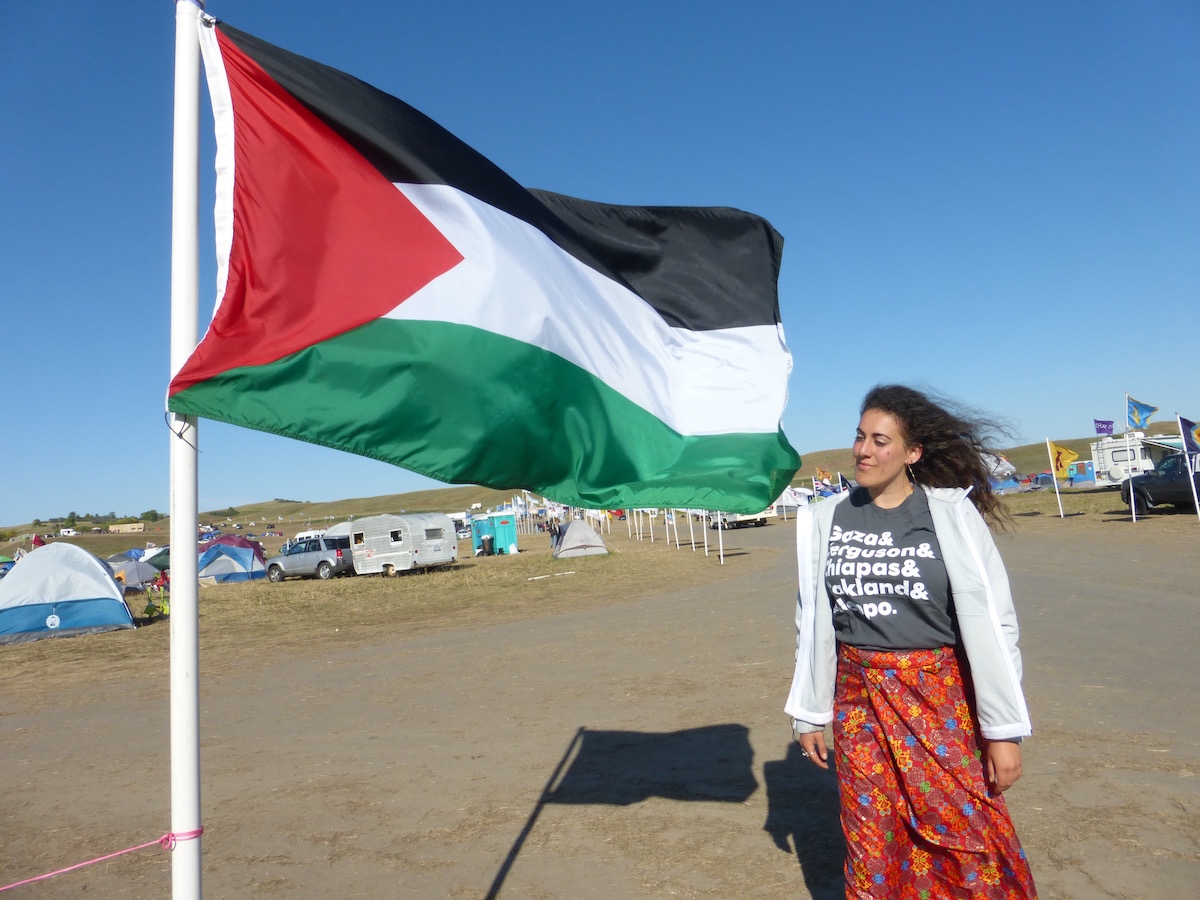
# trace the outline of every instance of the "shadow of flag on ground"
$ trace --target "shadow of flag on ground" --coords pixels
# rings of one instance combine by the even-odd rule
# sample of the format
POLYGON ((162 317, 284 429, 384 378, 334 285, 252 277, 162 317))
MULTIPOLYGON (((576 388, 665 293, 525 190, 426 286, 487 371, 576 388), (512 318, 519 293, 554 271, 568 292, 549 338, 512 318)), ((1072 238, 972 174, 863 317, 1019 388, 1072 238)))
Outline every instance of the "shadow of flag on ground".
POLYGON ((594 731, 580 729, 568 753, 569 767, 556 784, 552 782, 542 799, 542 803, 628 805, 654 797, 690 801, 744 802, 758 787, 752 770, 753 754, 745 725, 724 724, 664 733, 624 731, 594 731))
POLYGON ((745 802, 759 787, 753 773, 753 754, 745 725, 722 724, 664 733, 621 731, 592 731, 580 727, 551 776, 521 832, 501 866, 486 897, 497 898, 507 876, 546 804, 584 804, 629 805, 654 797, 685 801, 745 802))

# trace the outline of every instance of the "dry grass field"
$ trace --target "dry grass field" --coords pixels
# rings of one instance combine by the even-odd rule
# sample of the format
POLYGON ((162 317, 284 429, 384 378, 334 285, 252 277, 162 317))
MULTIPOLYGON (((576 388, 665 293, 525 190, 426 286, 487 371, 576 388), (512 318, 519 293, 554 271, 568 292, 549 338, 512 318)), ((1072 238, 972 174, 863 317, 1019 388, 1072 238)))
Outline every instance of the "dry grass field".
MULTIPOLYGON (((725 559, 686 546, 629 539, 625 523, 614 523, 610 556, 554 561, 545 535, 522 536, 520 555, 475 559, 425 574, 204 587, 200 596, 204 888, 209 896, 349 897, 839 897, 840 840, 833 783, 796 759, 781 708, 791 673, 795 568, 791 526, 781 521, 724 535, 725 559)), ((1044 899, 1189 897, 1200 875, 1199 725, 1187 656, 1198 628, 1191 557, 1200 535, 1196 517, 1170 510, 1132 524, 1114 491, 1066 492, 1061 520, 1052 490, 1010 496, 1011 529, 998 537, 1019 600, 1027 689, 1037 733, 1027 745, 1025 776, 1009 800, 1044 899)), ((0 812, 0 885, 158 837, 167 828, 170 621, 157 618, 132 631, 0 647, 0 773, 11 798, 0 812)), ((170 891, 170 855, 153 848, 21 890, 28 897, 158 897, 170 891)))
MULTIPOLYGON (((666 539, 661 523, 656 526, 655 541, 630 539, 626 522, 616 522, 607 537, 612 554, 559 561, 550 557, 548 535, 520 535, 518 544, 522 552, 514 556, 472 557, 469 540, 460 542, 461 559, 456 565, 388 578, 380 576, 344 577, 329 581, 297 580, 202 586, 199 594, 201 649, 206 661, 219 666, 227 655, 253 659, 259 649, 271 652, 304 645, 336 633, 341 643, 365 640, 398 630, 411 634, 449 623, 497 622, 562 610, 581 595, 602 606, 607 596, 617 602, 642 593, 692 585, 721 576, 716 532, 709 531, 712 565, 697 565, 693 553, 662 553, 666 539)), ((134 667, 155 659, 148 677, 167 677, 162 665, 168 629, 165 619, 143 617, 141 595, 130 593, 129 606, 140 626, 136 631, 20 644, 3 649, 17 675, 8 688, 17 691, 24 676, 41 685, 68 687, 75 679, 122 681, 134 667)), ((71 539, 93 552, 115 552, 129 545, 129 536, 105 535, 71 539)), ((694 528, 697 552, 703 554, 704 531, 698 521, 694 528)), ((689 537, 686 524, 680 527, 680 539, 686 547, 689 537)))
MULTIPOLYGON (((265 582, 200 587, 201 646, 206 658, 220 660, 224 653, 253 656, 256 645, 272 648, 299 646, 335 631, 343 641, 365 639, 400 628, 410 633, 452 622, 502 621, 564 609, 579 595, 597 603, 711 582, 735 575, 737 556, 727 565, 696 565, 691 554, 662 554, 665 538, 661 523, 656 528, 657 543, 628 539, 629 526, 617 521, 607 538, 615 551, 609 557, 587 557, 562 563, 548 556, 546 535, 521 535, 517 557, 472 558, 469 541, 460 542, 460 561, 454 566, 390 578, 372 576, 339 578, 329 582, 296 579, 278 585, 265 582)), ((145 619, 140 595, 130 594, 129 607, 142 628, 134 632, 63 641, 38 641, 6 650, 18 671, 69 684, 75 678, 122 680, 137 660, 161 658, 167 633, 166 621, 145 619)), ((1081 526, 1126 520, 1130 516, 1115 490, 1062 491, 1063 514, 1081 526)), ((1053 489, 1007 495, 1004 505, 1012 517, 1009 528, 1060 516, 1053 489)), ((67 539, 103 557, 129 548, 140 535, 88 535, 67 539)), ((697 521, 692 531, 698 548, 703 548, 705 533, 697 521)), ((717 558, 717 534, 708 530, 711 558, 717 558)), ((277 551, 282 538, 265 540, 268 556, 277 551)), ((1176 511, 1155 512, 1150 516, 1180 518, 1176 511)), ((689 530, 681 525, 681 542, 688 544, 689 530)), ((725 535, 736 544, 736 531, 725 535)))

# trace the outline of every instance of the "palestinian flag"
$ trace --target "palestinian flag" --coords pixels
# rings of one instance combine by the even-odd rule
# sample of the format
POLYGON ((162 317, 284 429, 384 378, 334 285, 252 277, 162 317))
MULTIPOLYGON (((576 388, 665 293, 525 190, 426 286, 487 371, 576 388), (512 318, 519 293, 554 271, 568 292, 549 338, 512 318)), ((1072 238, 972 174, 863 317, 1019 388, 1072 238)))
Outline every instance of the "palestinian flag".
POLYGON ((445 482, 532 489, 559 502, 595 508, 674 506, 757 512, 772 503, 801 462, 780 429, 791 363, 779 317, 776 283, 783 240, 764 219, 732 209, 613 206, 525 188, 418 111, 356 79, 202 16, 200 39, 216 124, 218 303, 206 335, 169 385, 168 409, 309 441, 396 464, 445 482))

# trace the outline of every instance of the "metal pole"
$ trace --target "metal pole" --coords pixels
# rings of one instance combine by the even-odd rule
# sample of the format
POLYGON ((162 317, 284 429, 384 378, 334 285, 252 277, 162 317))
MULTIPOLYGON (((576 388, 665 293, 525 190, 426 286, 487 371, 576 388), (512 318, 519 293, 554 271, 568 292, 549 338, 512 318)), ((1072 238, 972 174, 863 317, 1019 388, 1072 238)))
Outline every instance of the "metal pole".
POLYGON ((1185 470, 1193 496, 1194 503, 1194 507, 1197 513, 1198 519, 1200 519, 1200 497, 1197 496, 1197 489, 1195 479, 1195 473, 1193 468, 1192 455, 1188 449, 1188 439, 1182 424, 1182 420, 1179 414, 1176 413, 1177 422, 1180 432, 1185 465, 1185 470))
MULTIPOLYGON (((172 854, 172 895, 175 900, 197 900, 201 895, 201 823, 200 792, 198 597, 198 436, 196 418, 171 414, 170 487, 170 541, 172 549, 172 597, 170 623, 170 659, 171 833, 196 836, 177 843, 172 854)), ((198 255, 199 126, 200 114, 200 52, 198 31, 202 5, 194 0, 176 0, 171 263, 171 377, 180 370, 198 342, 198 255)))
POLYGON ((1050 465, 1050 472, 1055 491, 1058 507, 1060 514, 1060 518, 1064 518, 1063 509, 1057 481, 1057 469, 1053 455, 1051 443, 1047 437, 1046 444, 1050 465))
MULTIPOLYGON (((1136 523, 1137 519, 1136 508, 1136 499, 1134 493, 1134 487, 1132 483, 1132 478, 1134 474, 1132 459, 1132 453, 1129 434, 1130 425, 1129 418, 1129 395, 1127 391, 1125 394, 1125 419, 1126 423, 1124 435, 1125 439, 1127 455, 1126 459, 1127 475, 1130 481, 1129 497, 1132 521, 1136 523)), ((1139 463, 1140 461, 1140 450, 1139 452, 1139 463)), ((1138 469, 1140 473, 1140 465, 1138 469)))

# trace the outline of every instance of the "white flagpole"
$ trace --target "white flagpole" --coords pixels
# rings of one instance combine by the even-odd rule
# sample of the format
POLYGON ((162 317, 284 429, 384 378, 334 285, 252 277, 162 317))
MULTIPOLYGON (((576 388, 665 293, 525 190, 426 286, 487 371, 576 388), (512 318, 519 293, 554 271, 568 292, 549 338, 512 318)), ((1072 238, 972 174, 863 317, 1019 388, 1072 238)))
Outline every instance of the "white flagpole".
POLYGON ((692 552, 695 552, 696 549, 694 537, 694 516, 690 508, 688 509, 689 534, 692 552))
POLYGON ((1185 471, 1191 487, 1194 503, 1198 518, 1200 520, 1200 499, 1197 495, 1197 491, 1192 463, 1192 455, 1188 450, 1187 446, 1188 442, 1184 430, 1180 416, 1176 413, 1177 422, 1180 432, 1185 464, 1185 471))
POLYGON ((1128 478, 1130 479, 1129 499, 1131 508, 1132 521, 1136 523, 1137 519, 1136 510, 1136 501, 1132 484, 1133 470, 1132 453, 1129 432, 1130 427, 1129 418, 1129 395, 1127 391, 1125 394, 1125 407, 1124 414, 1126 423, 1124 433, 1127 454, 1126 461, 1128 478))
POLYGON ((707 557, 709 553, 708 530, 708 523, 711 518, 710 511, 704 510, 702 513, 702 526, 704 537, 705 556, 707 557))
POLYGON ((717 530, 718 534, 719 554, 720 565, 724 565, 723 548, 723 533, 725 529, 722 524, 722 519, 719 510, 717 521, 718 526, 717 530))
MULTIPOLYGON (((170 414, 171 438, 170 463, 170 541, 172 548, 172 589, 170 627, 170 669, 171 833, 190 838, 176 842, 172 855, 172 895, 175 900, 197 900, 201 897, 200 782, 198 604, 198 435, 196 418, 170 414)), ((195 0, 176 0, 171 253, 171 376, 180 370, 198 342, 199 280, 198 216, 200 95, 200 52, 198 27, 203 5, 195 0)))
POLYGON ((1065 518, 1064 514, 1059 491, 1057 480, 1056 468, 1050 441, 1047 437, 1046 443, 1050 467, 1050 472, 1055 491, 1057 503, 1059 508, 1060 518, 1065 518))

